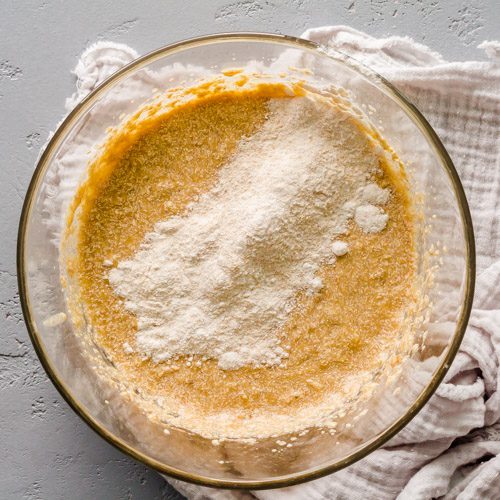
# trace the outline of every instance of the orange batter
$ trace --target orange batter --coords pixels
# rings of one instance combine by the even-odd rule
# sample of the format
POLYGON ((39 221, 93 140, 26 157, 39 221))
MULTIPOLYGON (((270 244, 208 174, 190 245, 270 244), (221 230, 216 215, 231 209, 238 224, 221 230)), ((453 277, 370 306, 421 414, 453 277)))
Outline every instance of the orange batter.
MULTIPOLYGON (((137 322, 134 315, 125 310, 121 298, 115 295, 107 279, 109 268, 134 254, 144 237, 158 221, 183 212, 187 204, 215 185, 218 171, 235 150, 240 139, 255 132, 265 122, 269 97, 286 98, 281 88, 270 86, 249 92, 210 92, 174 109, 117 141, 111 141, 93 167, 84 191, 80 192, 77 202, 81 209, 77 239, 77 256, 71 267, 80 287, 80 296, 93 329, 96 341, 106 352, 130 387, 138 388, 143 394, 168 398, 202 416, 225 411, 246 417, 256 410, 291 414, 306 402, 310 405, 333 393, 344 394, 347 377, 357 371, 375 369, 381 352, 394 352, 399 336, 401 313, 411 302, 415 265, 412 216, 403 174, 394 172, 381 158, 379 175, 374 179, 379 186, 391 188, 391 196, 384 209, 390 218, 386 229, 376 234, 365 234, 353 224, 343 240, 349 243, 350 251, 333 265, 325 265, 321 271, 324 286, 313 298, 301 297, 285 328, 283 343, 290 346, 290 356, 285 367, 247 368, 230 371, 221 370, 213 360, 187 365, 182 361, 155 363, 134 352, 124 352, 124 343, 134 344, 137 322)), ((366 148, 373 148, 367 133, 366 148)))

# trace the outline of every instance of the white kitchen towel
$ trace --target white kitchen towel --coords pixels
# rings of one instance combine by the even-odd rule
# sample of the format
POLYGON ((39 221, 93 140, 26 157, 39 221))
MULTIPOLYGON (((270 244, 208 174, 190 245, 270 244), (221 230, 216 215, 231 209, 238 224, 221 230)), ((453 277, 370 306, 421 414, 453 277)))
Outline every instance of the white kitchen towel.
MULTIPOLYGON (((190 499, 234 499, 239 498, 282 499, 428 499, 432 498, 489 499, 500 498, 500 135, 500 42, 489 41, 479 45, 491 59, 486 62, 447 62, 438 54, 408 38, 394 37, 378 39, 344 26, 309 29, 303 36, 324 46, 347 54, 377 71, 399 88, 423 113, 441 138, 456 165, 470 203, 476 236, 478 273, 475 301, 468 330, 460 350, 444 382, 418 416, 383 448, 348 468, 324 478, 289 488, 249 493, 215 490, 172 480, 172 484, 190 499)), ((136 52, 124 45, 100 42, 84 52, 75 70, 78 91, 67 101, 68 111, 104 78, 136 56, 136 52)))

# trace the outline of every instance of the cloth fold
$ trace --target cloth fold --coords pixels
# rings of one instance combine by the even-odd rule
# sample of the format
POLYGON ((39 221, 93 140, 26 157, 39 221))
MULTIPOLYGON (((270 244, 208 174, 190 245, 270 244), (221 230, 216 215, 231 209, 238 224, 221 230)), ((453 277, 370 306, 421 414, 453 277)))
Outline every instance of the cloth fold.
MULTIPOLYGON (((409 425, 386 445, 350 467, 332 475, 302 485, 276 490, 249 492, 220 491, 168 479, 179 491, 191 499, 233 500, 246 498, 273 499, 363 499, 496 498, 500 496, 500 154, 500 42, 487 40, 479 46, 490 57, 489 61, 449 62, 427 47, 404 37, 375 38, 346 26, 334 26, 308 30, 302 35, 329 49, 339 50, 378 72, 401 90, 422 112, 437 132, 456 165, 470 204, 476 235, 478 274, 474 307, 462 346, 444 381, 428 403, 409 425)), ((67 102, 67 109, 71 108, 103 79, 138 55, 126 45, 101 42, 85 50, 76 67, 77 91, 67 102)))

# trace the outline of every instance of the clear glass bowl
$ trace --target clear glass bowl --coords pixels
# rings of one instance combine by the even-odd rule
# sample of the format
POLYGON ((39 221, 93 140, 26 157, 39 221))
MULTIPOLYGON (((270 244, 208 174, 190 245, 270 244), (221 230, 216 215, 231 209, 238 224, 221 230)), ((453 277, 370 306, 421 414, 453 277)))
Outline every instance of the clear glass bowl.
POLYGON ((456 171, 446 151, 433 130, 417 109, 383 78, 340 53, 326 53, 312 42, 280 35, 234 33, 202 37, 164 47, 136 60, 113 75, 89 95, 69 114, 53 136, 39 160, 27 194, 20 222, 18 245, 18 273, 21 302, 28 330, 39 357, 50 378, 74 410, 100 435, 123 451, 162 473, 184 480, 211 486, 252 489, 285 486, 316 478, 348 466, 378 448, 408 424, 440 384, 458 349, 466 327, 473 297, 475 266, 473 230, 467 202, 456 171), (292 65, 303 68, 302 78, 316 87, 331 85, 347 89, 353 102, 368 115, 408 168, 411 188, 419 202, 419 225, 417 233, 419 271, 428 301, 425 318, 415 336, 418 345, 387 392, 378 392, 363 418, 332 436, 327 432, 311 431, 278 454, 272 452, 278 438, 259 440, 255 443, 227 442, 214 446, 210 440, 178 429, 171 429, 170 434, 149 421, 138 409, 124 402, 119 393, 98 379, 82 349, 66 306, 61 282, 57 236, 64 222, 66 206, 77 186, 66 178, 71 169, 82 171, 86 165, 76 164, 70 154, 75 141, 85 135, 89 146, 103 141, 108 127, 118 125, 124 113, 129 113, 151 98, 151 91, 143 92, 137 84, 138 79, 165 74, 162 90, 179 85, 189 85, 204 77, 227 68, 246 67, 279 75, 292 65), (433 273, 433 283, 424 280, 432 259, 439 265, 433 273), (114 107, 107 106, 112 98, 114 107))

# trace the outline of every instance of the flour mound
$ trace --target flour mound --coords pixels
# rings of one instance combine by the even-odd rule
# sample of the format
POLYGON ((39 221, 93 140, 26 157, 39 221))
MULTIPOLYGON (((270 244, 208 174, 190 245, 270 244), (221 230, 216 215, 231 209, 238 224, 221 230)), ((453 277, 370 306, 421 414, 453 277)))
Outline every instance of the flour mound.
POLYGON ((280 344, 280 334, 300 291, 311 296, 322 288, 322 281, 316 274, 321 265, 335 260, 333 241, 347 231, 353 217, 365 231, 380 232, 387 224, 387 216, 377 204, 386 203, 389 193, 370 180, 378 168, 378 156, 365 135, 360 131, 351 115, 318 98, 297 97, 272 100, 268 120, 256 134, 241 141, 232 159, 222 168, 216 186, 189 206, 185 214, 157 223, 152 232, 148 233, 136 254, 109 271, 109 280, 115 292, 124 299, 124 307, 137 316, 138 328, 134 350, 159 362, 185 355, 217 360, 220 368, 230 370, 249 365, 255 367, 285 364, 288 353, 280 344))

